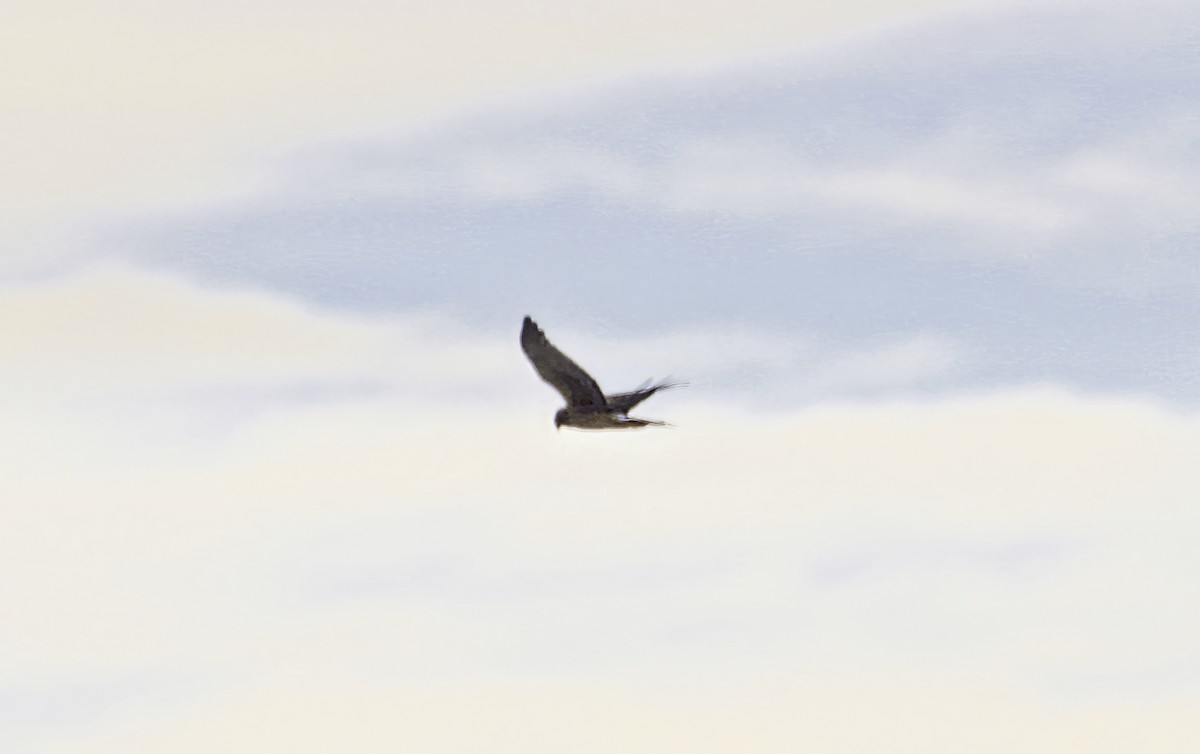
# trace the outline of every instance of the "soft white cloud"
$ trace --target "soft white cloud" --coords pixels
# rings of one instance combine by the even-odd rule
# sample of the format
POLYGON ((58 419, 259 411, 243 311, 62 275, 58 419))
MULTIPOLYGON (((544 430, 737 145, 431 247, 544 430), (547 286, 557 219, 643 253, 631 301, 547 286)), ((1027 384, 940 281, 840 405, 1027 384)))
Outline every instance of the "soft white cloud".
POLYGON ((1188 718, 1198 712, 1194 699, 1148 708, 1058 708, 1002 683, 969 684, 953 677, 880 677, 867 673, 819 673, 756 684, 736 683, 593 685, 557 681, 420 688, 392 684, 326 679, 280 680, 213 703, 168 725, 147 726, 131 734, 115 734, 98 743, 76 741, 54 752, 140 754, 168 750, 185 754, 220 749, 238 754, 276 748, 303 754, 348 747, 367 752, 415 748, 428 752, 548 752, 568 750, 587 754, 619 751, 651 754, 668 748, 706 754, 750 747, 761 752, 789 752, 809 748, 841 752, 948 752, 964 750, 989 754, 1045 749, 1119 754, 1131 748, 1163 754, 1189 752, 1188 718))
POLYGON ((990 179, 979 180, 938 174, 917 169, 908 171, 851 172, 830 176, 824 187, 829 196, 853 204, 861 204, 904 216, 999 227, 1046 233, 1056 231, 1078 222, 1065 208, 1046 201, 1044 197, 1030 197, 1018 187, 993 184, 990 179))
MULTIPOLYGON (((714 737, 762 736, 763 747, 825 743, 864 752, 888 729, 900 750, 928 751, 928 727, 946 719, 939 703, 896 711, 900 698, 942 699, 965 694, 956 741, 1012 736, 1011 714, 1028 715, 1044 734, 1076 738, 1155 718, 1169 729, 1189 717, 1195 679, 1162 672, 1192 666, 1199 615, 1182 576, 1200 565, 1190 540, 1191 507, 1200 486, 1192 460, 1200 449, 1200 422, 1133 401, 1085 399, 1047 390, 907 404, 829 405, 795 413, 755 413, 687 403, 673 408, 677 431, 600 435, 552 431, 532 394, 525 410, 460 411, 451 401, 417 414, 385 397, 348 404, 299 406, 250 418, 231 437, 192 446, 186 463, 145 452, 150 438, 103 451, 125 458, 102 469, 67 463, 51 473, 7 468, 0 485, 4 518, 0 566, 23 577, 4 582, 2 673, 9 683, 76 684, 150 675, 195 687, 164 708, 119 708, 84 726, 61 746, 74 752, 198 747, 218 728, 231 752, 327 740, 475 751, 444 728, 471 699, 533 685, 570 700, 538 730, 637 695, 685 700, 638 723, 627 706, 614 710, 614 745, 640 724, 671 732, 675 715, 703 717, 736 698, 705 686, 719 681, 756 699, 783 693, 802 707, 845 682, 857 690, 817 708, 879 721, 866 739, 842 726, 800 724, 791 705, 773 706, 753 719, 723 716, 714 737), (419 705, 425 728, 361 710, 419 705)), ((546 738, 520 739, 529 751, 557 750, 563 739, 549 731, 546 738)), ((514 703, 511 714, 532 715, 547 702, 514 703)), ((593 719, 560 729, 591 739, 593 719)))
POLYGON ((933 337, 917 335, 863 351, 836 355, 827 363, 816 365, 807 376, 800 378, 809 390, 816 394, 831 389, 844 391, 865 388, 916 386, 926 384, 949 373, 963 357, 962 350, 933 337))
POLYGON ((452 323, 430 315, 362 317, 309 307, 297 298, 244 289, 199 286, 176 276, 153 274, 130 267, 98 267, 73 275, 9 288, 0 295, 0 351, 10 395, 24 401, 41 394, 52 400, 83 397, 157 397, 208 388, 248 389, 361 382, 375 380, 392 382, 410 389, 436 392, 444 379, 483 383, 507 359, 498 345, 472 341, 452 323))
POLYGON ((78 275, 8 289, 0 299, 0 346, 7 378, 59 393, 69 386, 93 391, 142 390, 178 382, 199 384, 224 381, 280 380, 342 375, 363 369, 364 358, 383 351, 384 337, 352 320, 306 310, 297 302, 246 291, 204 289, 174 277, 156 276, 128 268, 102 268, 78 275))
POLYGON ((1189 167, 1194 159, 1194 146, 1189 136, 1200 121, 1200 111, 1188 109, 1171 113, 1166 117, 1073 154, 1055 166, 1047 176, 1070 191, 1091 198, 1097 208, 1092 219, 1096 221, 1106 217, 1147 224, 1177 223, 1188 213, 1194 214, 1200 205, 1200 186, 1189 167))
POLYGON ((802 150, 758 139, 721 139, 683 145, 661 175, 647 180, 647 194, 661 195, 667 208, 689 212, 734 212, 755 215, 783 215, 810 212, 821 206, 891 215, 900 219, 984 226, 984 230, 1013 228, 1046 233, 1064 228, 1077 220, 1068 204, 1029 194, 1029 175, 1012 174, 1000 164, 972 165, 972 174, 964 174, 934 149, 939 143, 948 142, 947 150, 957 153, 961 148, 945 135, 931 134, 931 145, 896 157, 894 163, 864 168, 852 160, 844 165, 819 163, 802 150))

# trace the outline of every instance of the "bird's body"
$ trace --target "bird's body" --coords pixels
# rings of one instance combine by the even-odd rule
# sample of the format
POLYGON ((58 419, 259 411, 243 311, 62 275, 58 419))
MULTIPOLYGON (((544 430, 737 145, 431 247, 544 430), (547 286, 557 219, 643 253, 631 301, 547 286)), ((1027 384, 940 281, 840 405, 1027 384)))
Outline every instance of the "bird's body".
POLYGON ((588 407, 567 407, 556 412, 555 422, 556 426, 569 426, 581 429, 627 429, 638 428, 649 425, 663 426, 666 422, 631 418, 623 414, 618 414, 605 407, 600 408, 588 407))
POLYGON ((665 422, 628 417, 630 410, 659 390, 675 387, 681 383, 662 382, 657 384, 647 383, 637 390, 606 396, 590 375, 548 341, 543 331, 526 315, 520 337, 522 348, 541 378, 563 395, 567 405, 555 414, 555 425, 594 430, 638 428, 649 425, 665 425, 665 422))

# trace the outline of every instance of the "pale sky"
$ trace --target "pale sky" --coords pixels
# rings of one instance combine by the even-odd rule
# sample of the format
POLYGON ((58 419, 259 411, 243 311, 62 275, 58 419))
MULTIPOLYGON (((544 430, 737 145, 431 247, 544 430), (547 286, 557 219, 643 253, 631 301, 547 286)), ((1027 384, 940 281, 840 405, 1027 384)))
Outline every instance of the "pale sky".
POLYGON ((1200 13, 1186 3, 737 2, 489 3, 121 3, 58 2, 5 11, 0 38, 0 164, 0 407, 0 750, 22 754, 472 752, 1191 752, 1200 704, 1200 413, 1200 225, 1200 13), (555 432, 556 393, 538 380, 516 343, 525 313, 613 392, 672 374, 691 386, 652 398, 640 412, 677 426, 631 433, 555 432))

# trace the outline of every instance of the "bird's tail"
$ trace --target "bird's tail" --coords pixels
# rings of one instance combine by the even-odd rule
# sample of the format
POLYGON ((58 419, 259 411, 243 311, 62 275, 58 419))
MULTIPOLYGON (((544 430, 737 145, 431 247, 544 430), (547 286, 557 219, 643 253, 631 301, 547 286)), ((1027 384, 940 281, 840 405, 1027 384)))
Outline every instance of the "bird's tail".
POLYGON ((682 381, 675 381, 669 378, 655 384, 653 380, 649 380, 637 389, 632 391, 606 396, 606 401, 611 408, 622 413, 627 412, 660 390, 666 390, 685 386, 689 383, 682 381))

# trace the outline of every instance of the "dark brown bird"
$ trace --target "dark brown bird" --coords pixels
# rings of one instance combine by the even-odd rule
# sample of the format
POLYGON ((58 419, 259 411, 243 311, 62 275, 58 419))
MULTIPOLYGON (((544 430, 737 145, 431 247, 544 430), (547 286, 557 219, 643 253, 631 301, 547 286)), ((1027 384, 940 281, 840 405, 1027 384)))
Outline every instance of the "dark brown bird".
POLYGON ((547 340, 544 333, 530 317, 525 316, 520 338, 522 348, 539 375, 562 395, 567 405, 555 414, 555 428, 566 426, 584 429, 627 429, 653 425, 664 426, 666 422, 628 417, 628 411, 658 391, 684 385, 676 382, 645 383, 642 387, 629 392, 605 395, 592 377, 573 361, 547 340))

